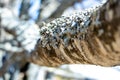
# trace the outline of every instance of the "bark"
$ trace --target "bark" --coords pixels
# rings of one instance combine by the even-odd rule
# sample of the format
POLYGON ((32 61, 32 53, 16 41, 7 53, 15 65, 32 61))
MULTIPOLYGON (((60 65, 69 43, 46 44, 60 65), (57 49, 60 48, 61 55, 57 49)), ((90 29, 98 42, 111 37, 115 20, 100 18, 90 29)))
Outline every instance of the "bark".
MULTIPOLYGON (((39 65, 48 66, 59 66, 63 64, 92 64, 104 66, 112 66, 119 65, 120 63, 120 24, 120 11, 119 13, 120 7, 120 1, 118 0, 109 0, 109 2, 101 7, 96 13, 92 14, 91 20, 92 20, 91 24, 87 26, 88 27, 84 29, 88 32, 86 32, 84 31, 82 35, 79 36, 85 38, 74 38, 70 35, 68 44, 67 45, 63 44, 65 43, 64 40, 60 39, 57 47, 54 47, 48 43, 46 45, 42 46, 41 45, 41 40, 39 40, 34 51, 32 53, 32 57, 31 55, 32 62, 39 65), (97 13, 97 17, 96 15, 97 13)), ((78 34, 77 34, 73 36, 78 36, 78 34)), ((44 38, 43 40, 45 40, 44 38)))

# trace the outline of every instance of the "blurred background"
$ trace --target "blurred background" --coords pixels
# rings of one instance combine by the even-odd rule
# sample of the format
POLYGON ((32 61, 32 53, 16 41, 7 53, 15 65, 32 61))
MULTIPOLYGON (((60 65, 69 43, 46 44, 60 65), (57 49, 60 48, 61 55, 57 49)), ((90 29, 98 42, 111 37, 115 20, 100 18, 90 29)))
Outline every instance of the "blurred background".
POLYGON ((29 56, 31 51, 34 49, 38 39, 39 39, 39 25, 40 27, 42 21, 48 22, 62 15, 67 15, 75 11, 75 10, 79 10, 80 11, 100 4, 106 2, 106 0, 0 0, 0 68, 0 80, 120 80, 120 66, 110 67, 104 67, 93 65, 80 65, 76 64, 70 65, 61 65, 60 67, 54 68, 47 67, 34 64, 27 61, 27 57, 29 56))

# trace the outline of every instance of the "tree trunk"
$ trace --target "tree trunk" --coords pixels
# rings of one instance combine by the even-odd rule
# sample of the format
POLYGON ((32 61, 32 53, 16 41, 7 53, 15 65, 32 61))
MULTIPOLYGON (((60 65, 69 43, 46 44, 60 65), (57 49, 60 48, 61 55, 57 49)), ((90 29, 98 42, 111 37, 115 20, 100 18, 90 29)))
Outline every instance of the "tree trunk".
MULTIPOLYGON (((81 36, 85 38, 80 39, 71 37, 70 38, 68 45, 66 45, 62 44, 62 41, 59 42, 57 47, 53 47, 53 46, 48 44, 43 47, 42 45, 41 47, 41 43, 39 40, 38 43, 36 46, 36 48, 32 53, 32 57, 31 55, 32 61, 33 63, 45 66, 58 66, 64 64, 92 64, 104 66, 112 66, 119 65, 120 63, 120 25, 120 0, 109 0, 108 3, 107 3, 100 8, 95 14, 92 14, 92 23, 86 29, 87 31, 88 32, 81 36), (97 13, 97 17, 96 15, 97 13)), ((76 37, 78 35, 77 33, 76 37)))

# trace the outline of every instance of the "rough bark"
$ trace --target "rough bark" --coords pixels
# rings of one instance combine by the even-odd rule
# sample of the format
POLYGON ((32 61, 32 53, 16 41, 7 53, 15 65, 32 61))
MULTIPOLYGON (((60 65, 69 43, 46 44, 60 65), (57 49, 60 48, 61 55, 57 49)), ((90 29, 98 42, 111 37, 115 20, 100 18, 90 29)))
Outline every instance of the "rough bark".
POLYGON ((58 66, 64 64, 92 64, 104 66, 112 66, 119 65, 120 63, 120 25, 120 11, 119 13, 120 7, 120 1, 118 0, 109 0, 109 2, 100 8, 97 12, 98 15, 93 14, 91 20, 92 18, 92 24, 87 27, 89 28, 86 28, 87 32, 87 33, 84 34, 84 39, 72 38, 70 35, 70 41, 68 45, 66 46, 60 42, 58 47, 56 47, 56 48, 51 45, 49 45, 41 46, 40 42, 39 40, 37 46, 36 44, 36 48, 32 53, 32 61, 33 63, 45 66, 58 66), (98 22, 95 21, 100 21, 98 22), (93 24, 94 23, 96 24, 93 24))

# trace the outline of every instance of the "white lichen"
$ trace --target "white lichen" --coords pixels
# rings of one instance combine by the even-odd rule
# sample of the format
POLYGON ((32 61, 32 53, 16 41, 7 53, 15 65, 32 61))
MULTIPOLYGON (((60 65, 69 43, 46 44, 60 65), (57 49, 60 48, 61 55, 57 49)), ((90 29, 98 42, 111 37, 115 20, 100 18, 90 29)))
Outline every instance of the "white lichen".
POLYGON ((45 47, 47 45, 52 45, 54 47, 55 45, 59 46, 59 43, 62 42, 65 44, 63 45, 68 45, 68 44, 70 40, 70 38, 76 38, 81 39, 81 37, 87 33, 87 30, 90 25, 92 22, 92 17, 91 17, 93 13, 95 13, 101 6, 102 5, 98 5, 97 7, 90 8, 86 10, 82 11, 77 11, 72 14, 71 14, 67 16, 61 16, 61 17, 54 20, 41 26, 40 33, 40 38, 41 36, 40 41, 42 46, 45 47), (76 35, 80 34, 79 35, 79 36, 76 35))

